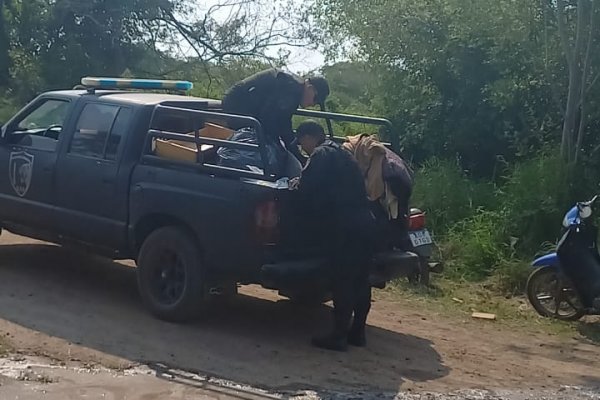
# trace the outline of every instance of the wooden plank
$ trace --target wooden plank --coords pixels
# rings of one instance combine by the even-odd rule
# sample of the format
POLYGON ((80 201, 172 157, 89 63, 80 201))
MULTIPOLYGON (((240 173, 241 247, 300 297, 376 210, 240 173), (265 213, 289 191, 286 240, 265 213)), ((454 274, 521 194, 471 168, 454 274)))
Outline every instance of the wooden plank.
POLYGON ((472 317, 477 319, 492 320, 496 320, 496 315, 494 314, 487 313, 473 312, 472 315, 472 317))

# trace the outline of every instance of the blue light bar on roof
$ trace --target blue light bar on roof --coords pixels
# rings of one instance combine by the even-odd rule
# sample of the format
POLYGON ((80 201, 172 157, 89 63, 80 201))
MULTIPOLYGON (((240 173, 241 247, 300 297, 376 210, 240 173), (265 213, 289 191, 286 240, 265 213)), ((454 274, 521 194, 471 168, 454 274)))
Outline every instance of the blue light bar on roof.
POLYGON ((124 89, 167 90, 190 91, 193 87, 193 83, 186 81, 160 80, 138 79, 108 78, 85 77, 81 81, 82 85, 90 88, 105 89, 111 89, 120 88, 124 89))

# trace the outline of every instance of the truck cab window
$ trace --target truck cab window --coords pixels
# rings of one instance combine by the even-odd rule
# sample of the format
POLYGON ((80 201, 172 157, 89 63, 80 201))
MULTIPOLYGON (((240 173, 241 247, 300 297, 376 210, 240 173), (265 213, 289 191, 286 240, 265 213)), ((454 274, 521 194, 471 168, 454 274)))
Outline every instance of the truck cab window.
POLYGON ((70 153, 88 157, 101 159, 105 158, 105 150, 109 136, 121 107, 111 105, 91 103, 85 106, 79 117, 69 151, 70 153))
POLYGON ((131 110, 127 108, 121 108, 119 111, 111 130, 110 134, 107 141, 105 151, 105 158, 109 160, 115 160, 118 154, 119 146, 125 133, 129 127, 129 125, 131 118, 131 110))
POLYGON ((67 117, 70 103, 66 100, 52 99, 46 99, 41 102, 22 118, 9 132, 9 140, 13 143, 29 147, 52 151, 55 150, 58 139, 67 117))

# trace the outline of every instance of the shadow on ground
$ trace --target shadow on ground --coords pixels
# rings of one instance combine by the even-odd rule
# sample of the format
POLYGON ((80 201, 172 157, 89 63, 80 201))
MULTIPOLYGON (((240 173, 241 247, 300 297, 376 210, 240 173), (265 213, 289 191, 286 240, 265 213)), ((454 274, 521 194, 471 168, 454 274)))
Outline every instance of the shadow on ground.
MULTIPOLYGON (((154 366, 159 375, 170 379, 184 371, 184 383, 206 386, 208 376, 277 391, 311 389, 319 391, 343 391, 373 389, 383 392, 396 392, 406 380, 421 382, 438 379, 450 373, 428 340, 371 326, 368 331, 370 345, 368 349, 356 349, 344 354, 331 353, 314 349, 308 345, 309 337, 327 329, 330 315, 327 307, 312 309, 296 308, 288 302, 240 295, 226 302, 213 303, 202 322, 185 325, 170 324, 155 319, 146 312, 138 298, 134 268, 92 257, 80 255, 58 247, 30 244, 0 245, 0 318, 50 336, 121 358, 154 366), (199 374, 191 377, 187 372, 199 374)), ((58 349, 45 349, 47 354, 65 352, 58 349)))
POLYGON ((579 321, 577 328, 578 332, 585 338, 596 344, 600 344, 600 319, 597 318, 593 321, 579 321))

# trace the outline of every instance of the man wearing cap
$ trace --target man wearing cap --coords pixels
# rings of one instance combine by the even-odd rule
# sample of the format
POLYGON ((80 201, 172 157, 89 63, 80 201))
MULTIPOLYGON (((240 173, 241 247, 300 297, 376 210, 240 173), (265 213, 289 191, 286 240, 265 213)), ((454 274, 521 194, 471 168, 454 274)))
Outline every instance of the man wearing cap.
MULTIPOLYGON (((329 85, 323 77, 316 76, 303 79, 293 74, 276 69, 269 69, 251 76, 237 83, 226 92, 222 102, 222 110, 227 113, 250 116, 256 118, 262 125, 266 138, 279 146, 279 140, 283 141, 285 148, 302 161, 303 159, 297 147, 292 145, 295 139, 292 127, 292 116, 299 106, 305 108, 318 104, 323 105, 329 93, 329 85)), ((234 130, 241 126, 233 126, 234 130)))

